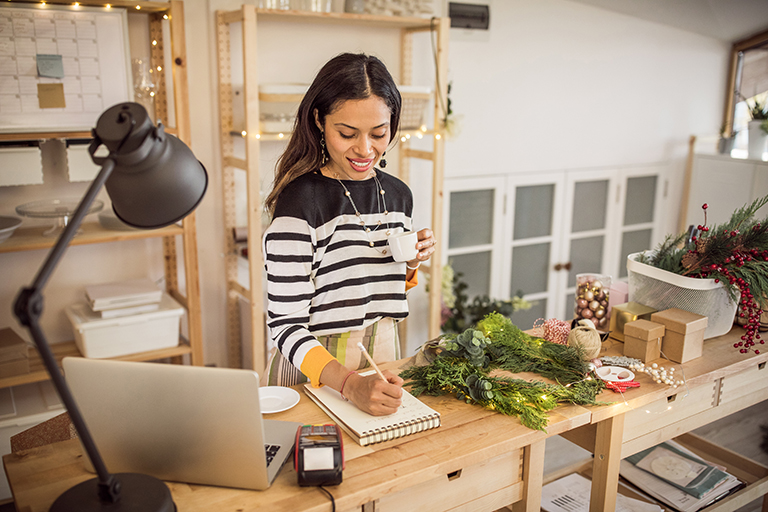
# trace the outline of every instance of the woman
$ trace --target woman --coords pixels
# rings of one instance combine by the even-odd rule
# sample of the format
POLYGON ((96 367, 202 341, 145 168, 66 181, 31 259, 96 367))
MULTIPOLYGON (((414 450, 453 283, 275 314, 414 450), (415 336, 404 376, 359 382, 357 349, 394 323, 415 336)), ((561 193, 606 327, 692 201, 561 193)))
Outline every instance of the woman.
POLYGON ((264 235, 264 252, 268 284, 268 328, 277 348, 266 368, 270 385, 291 385, 308 380, 315 386, 328 385, 366 412, 376 415, 392 414, 400 405, 403 379, 385 371, 386 382, 375 374, 363 378, 354 371, 368 365, 357 344, 359 340, 377 363, 399 359, 396 322, 408 315, 406 291, 417 284, 417 267, 434 253, 435 239, 430 229, 419 230, 416 259, 403 263, 394 262, 387 245, 387 236, 412 229, 412 193, 403 182, 373 167, 377 163, 384 168, 386 147, 396 138, 402 101, 392 77, 379 59, 361 54, 342 54, 329 61, 318 73, 299 106, 294 132, 278 164, 273 189, 265 202, 274 219, 264 235))

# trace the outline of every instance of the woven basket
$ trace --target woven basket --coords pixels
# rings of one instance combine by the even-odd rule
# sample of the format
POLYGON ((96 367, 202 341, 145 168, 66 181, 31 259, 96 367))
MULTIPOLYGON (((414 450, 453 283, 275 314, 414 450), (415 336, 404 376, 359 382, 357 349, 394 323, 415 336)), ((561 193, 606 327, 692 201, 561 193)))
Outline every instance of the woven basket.
POLYGON ((426 108, 431 98, 431 89, 427 87, 411 86, 399 86, 399 90, 401 94, 402 102, 400 128, 406 130, 418 129, 424 124, 424 120, 426 108))

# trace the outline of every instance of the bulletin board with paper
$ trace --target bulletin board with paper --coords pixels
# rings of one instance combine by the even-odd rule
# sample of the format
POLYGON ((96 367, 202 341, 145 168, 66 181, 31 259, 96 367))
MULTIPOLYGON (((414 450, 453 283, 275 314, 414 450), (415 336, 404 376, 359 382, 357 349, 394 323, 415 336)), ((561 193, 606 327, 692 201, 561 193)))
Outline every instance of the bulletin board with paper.
POLYGON ((90 131, 103 111, 114 104, 133 100, 132 92, 126 10, 118 8, 2 3, 0 7, 0 133, 17 133, 49 131, 90 131))

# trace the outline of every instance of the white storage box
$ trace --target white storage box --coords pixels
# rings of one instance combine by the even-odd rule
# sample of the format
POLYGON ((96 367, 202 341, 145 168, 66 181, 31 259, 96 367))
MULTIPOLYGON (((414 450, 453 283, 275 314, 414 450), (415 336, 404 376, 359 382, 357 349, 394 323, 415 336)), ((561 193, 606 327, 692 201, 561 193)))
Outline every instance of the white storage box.
POLYGON ((128 316, 108 319, 103 319, 99 314, 92 311, 87 304, 76 304, 65 308, 73 327, 77 346, 83 356, 91 358, 107 358, 177 346, 179 342, 179 330, 180 318, 184 312, 184 308, 164 292, 157 311, 128 316))
POLYGON ((642 253, 633 253, 628 256, 627 267, 629 278, 629 300, 661 311, 672 308, 677 308, 708 317, 708 322, 704 335, 704 339, 720 336, 727 333, 732 327, 738 304, 738 300, 734 302, 730 298, 727 290, 723 283, 716 283, 714 279, 691 278, 663 270, 637 261, 642 253))

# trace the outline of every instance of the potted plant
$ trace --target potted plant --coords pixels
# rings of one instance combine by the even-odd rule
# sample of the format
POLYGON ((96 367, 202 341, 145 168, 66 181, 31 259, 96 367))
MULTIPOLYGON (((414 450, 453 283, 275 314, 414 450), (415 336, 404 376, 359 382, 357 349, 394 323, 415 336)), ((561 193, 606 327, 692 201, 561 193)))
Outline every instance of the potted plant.
POLYGON ((764 130, 762 126, 768 119, 768 106, 765 101, 755 97, 751 106, 749 100, 745 99, 751 120, 748 124, 748 158, 752 159, 761 160, 766 144, 768 137, 768 131, 764 130))
POLYGON ((726 124, 722 124, 720 131, 720 137, 718 143, 718 152, 721 154, 725 154, 730 155, 732 150, 735 139, 738 132, 732 132, 728 135, 728 128, 726 124))

